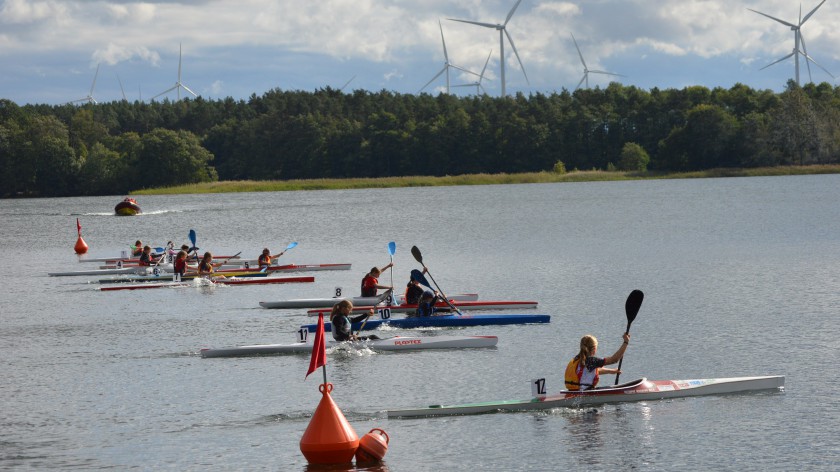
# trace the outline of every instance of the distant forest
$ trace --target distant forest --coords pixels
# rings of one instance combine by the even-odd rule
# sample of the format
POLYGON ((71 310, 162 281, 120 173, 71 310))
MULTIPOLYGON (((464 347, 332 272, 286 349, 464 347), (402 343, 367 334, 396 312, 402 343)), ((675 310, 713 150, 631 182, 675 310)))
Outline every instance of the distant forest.
POLYGON ((694 86, 682 89, 644 90, 614 83, 602 88, 508 97, 397 94, 389 91, 346 93, 329 88, 313 92, 272 90, 245 100, 206 100, 201 98, 147 103, 122 101, 81 105, 23 105, 0 98, 0 196, 122 195, 138 189, 221 180, 275 180, 527 172, 579 170, 636 170, 687 171, 720 168, 840 163, 840 88, 827 83, 799 86, 791 80, 784 91, 754 90, 740 83, 729 89, 694 86))

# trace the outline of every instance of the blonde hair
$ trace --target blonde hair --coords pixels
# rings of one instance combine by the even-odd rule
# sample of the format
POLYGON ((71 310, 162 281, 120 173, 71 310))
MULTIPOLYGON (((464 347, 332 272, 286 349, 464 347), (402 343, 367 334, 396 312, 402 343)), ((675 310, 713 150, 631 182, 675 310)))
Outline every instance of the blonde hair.
POLYGON ((187 254, 187 252, 183 250, 180 250, 177 254, 177 259, 186 258, 187 254))
POLYGON ((339 313, 342 308, 349 307, 351 311, 353 309, 353 305, 350 300, 344 299, 334 305, 331 310, 330 319, 331 321, 339 313))
POLYGON ((580 360, 581 363, 585 363, 586 359, 592 356, 596 348, 597 348, 598 342, 595 336, 589 334, 582 337, 580 343, 580 350, 576 358, 580 360))

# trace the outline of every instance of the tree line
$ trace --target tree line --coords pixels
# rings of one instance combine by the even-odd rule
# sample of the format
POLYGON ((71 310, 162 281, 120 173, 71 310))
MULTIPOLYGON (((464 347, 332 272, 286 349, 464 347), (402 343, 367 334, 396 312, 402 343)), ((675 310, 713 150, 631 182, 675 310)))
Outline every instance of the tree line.
POLYGON ((272 90, 245 100, 206 100, 201 98, 147 103, 122 101, 82 105, 22 105, 0 98, 0 197, 126 194, 136 189, 221 180, 274 180, 528 172, 600 169, 686 171, 720 168, 840 163, 840 89, 827 83, 799 86, 791 80, 784 91, 754 90, 740 83, 728 89, 693 86, 681 89, 649 90, 614 83, 602 88, 508 97, 398 94, 390 91, 345 93, 328 87, 314 92, 272 90))

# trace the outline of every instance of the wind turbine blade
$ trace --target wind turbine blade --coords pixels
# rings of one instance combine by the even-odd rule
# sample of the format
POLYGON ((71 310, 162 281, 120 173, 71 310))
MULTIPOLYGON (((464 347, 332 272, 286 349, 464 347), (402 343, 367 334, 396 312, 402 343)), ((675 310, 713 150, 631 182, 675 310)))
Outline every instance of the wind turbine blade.
POLYGON ((489 54, 487 59, 480 75, 479 83, 483 78, 487 67, 489 63, 490 58, 492 54, 492 48, 489 54))
MULTIPOLYGON (((824 0, 821 2, 799 22, 799 26, 801 27, 801 25, 805 23, 825 2, 827 0, 824 0)), ((801 10, 801 6, 800 4, 800 8, 801 10)))
POLYGON ((179 44, 179 56, 178 75, 178 80, 179 84, 181 80, 181 75, 182 55, 182 47, 180 42, 179 44))
POLYGON ((442 25, 439 19, 439 25, 441 36, 445 61, 447 63, 449 63, 448 55, 446 46, 444 36, 442 29, 442 25))
POLYGON ((182 84, 180 84, 180 86, 195 97, 198 97, 198 95, 189 88, 186 86, 182 84))
POLYGON ((530 84, 528 77, 523 64, 513 41, 507 30, 503 29, 504 33, 507 37, 509 42, 520 65, 523 73, 529 86, 530 84))
POLYGON ((795 50, 794 51, 787 55, 767 65, 760 69, 758 70, 763 70, 769 67, 785 60, 793 56, 793 55, 798 52, 795 50))
POLYGON ((92 84, 91 89, 89 95, 92 97, 95 86, 97 79, 100 66, 100 64, 97 64, 97 66, 94 78, 92 84))
POLYGON ((449 68, 450 67, 460 70, 460 71, 474 75, 478 77, 480 77, 480 75, 474 72, 469 70, 453 64, 449 64, 449 68))
POLYGON ((810 56, 806 53, 802 55, 806 58, 806 64, 809 62, 813 63, 833 78, 835 78, 836 77, 821 65, 818 63, 810 56))
POLYGON ((356 77, 356 75, 355 75, 349 79, 340 89, 340 91, 343 91, 356 77))
POLYGON ((445 65, 443 69, 442 69, 430 80, 420 89, 418 93, 421 92, 430 84, 446 71, 448 67, 446 66, 445 65))
POLYGON ((488 23, 479 22, 467 20, 464 20, 448 18, 448 20, 472 24, 489 28, 496 29, 497 29, 497 25, 488 23))
POLYGON ((118 74, 115 74, 118 80, 120 87, 123 99, 123 100, 127 101, 127 99, 124 90, 123 85, 120 78, 118 74))
POLYGON ((584 67, 584 70, 587 70, 587 67, 581 52, 574 36, 570 33, 580 58, 581 62, 584 67))
POLYGON ((608 72, 607 71, 595 70, 590 70, 587 72, 593 73, 597 73, 602 74, 615 76, 622 77, 627 77, 625 76, 620 74, 608 72))
POLYGON ((583 76, 574 89, 577 90, 587 77, 587 73, 585 72, 583 76))
POLYGON ((512 17, 514 15, 515 11, 521 2, 523 0, 518 0, 508 14, 504 23, 503 26, 506 26, 512 17))
POLYGON ((809 82, 813 82, 810 66, 808 59, 809 57, 807 53, 807 50, 805 42, 804 37, 801 33, 801 30, 797 30, 796 33, 802 46, 801 54, 806 58, 806 65, 808 72, 809 78, 809 82))
POLYGON ((150 100, 154 100, 154 99, 172 91, 179 87, 178 86, 176 83, 176 85, 152 97, 150 100))
POLYGON ((751 9, 747 9, 761 15, 776 21, 790 27, 795 29, 799 26, 788 22, 774 17, 758 11, 756 10, 751 9))

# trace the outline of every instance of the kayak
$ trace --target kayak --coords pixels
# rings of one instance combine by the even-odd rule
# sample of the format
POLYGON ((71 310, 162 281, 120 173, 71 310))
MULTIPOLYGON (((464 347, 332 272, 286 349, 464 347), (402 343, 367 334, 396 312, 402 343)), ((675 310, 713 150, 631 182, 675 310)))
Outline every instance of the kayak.
MULTIPOLYGON (((317 271, 340 270, 350 270, 352 266, 350 263, 327 263, 325 264, 289 264, 269 266, 268 271, 317 271)), ((222 265, 223 269, 227 268, 237 270, 261 270, 256 259, 247 259, 243 260, 232 260, 222 265)))
MULTIPOLYGON (((172 281, 175 276, 171 273, 162 273, 158 275, 128 275, 121 277, 114 278, 100 279, 96 282, 102 284, 117 283, 163 281, 172 281)), ((226 272, 222 275, 229 277, 248 278, 253 277, 267 277, 269 273, 253 272, 226 272)), ((196 278, 203 277, 193 273, 194 274, 185 274, 181 280, 192 280, 196 278)), ((213 273, 219 274, 220 270, 213 273)))
POLYGON ((387 410, 388 418, 447 416, 502 412, 542 410, 565 407, 574 407, 622 402, 659 400, 695 396, 764 391, 783 391, 785 376, 759 376, 727 378, 679 380, 648 380, 644 378, 613 387, 595 389, 581 392, 573 391, 562 391, 553 395, 532 397, 526 400, 496 401, 454 405, 432 405, 424 408, 387 410))
MULTIPOLYGON (((156 268, 162 273, 167 268, 162 265, 159 267, 140 266, 106 269, 101 269, 85 270, 61 272, 51 272, 47 274, 50 276, 96 276, 115 275, 128 274, 145 275, 152 274, 156 268)), ((172 269, 170 264, 167 269, 172 269)))
MULTIPOLYGON (((343 298, 339 297, 327 298, 293 299, 281 301, 275 301, 267 302, 263 301, 259 302, 260 306, 271 309, 290 308, 322 308, 331 307, 343 299, 349 299, 354 305, 367 306, 377 305, 385 300, 388 295, 384 293, 376 297, 349 297, 343 298)), ((478 299, 478 294, 458 294, 449 296, 451 300, 468 301, 474 301, 478 299)), ((398 295, 398 298, 404 301, 404 297, 398 295)))
POLYGON ((232 278, 212 280, 204 278, 200 278, 187 281, 177 282, 173 281, 169 282, 133 284, 121 284, 99 288, 100 291, 107 291, 130 290, 175 287, 222 285, 245 285, 264 284, 287 283, 303 283, 314 282, 314 277, 281 277, 247 278, 242 279, 232 278))
MULTIPOLYGON (((339 342, 334 340, 325 340, 326 348, 370 349, 376 351, 392 351, 442 349, 477 348, 494 347, 499 339, 495 336, 395 336, 376 340, 368 340, 339 342)), ((314 344, 310 341, 290 344, 274 344, 242 346, 225 348, 206 348, 200 350, 202 358, 253 356, 260 355, 311 353, 314 344)))
MULTIPOLYGON (((373 330, 385 325, 396 328, 441 327, 460 327, 490 325, 550 323, 550 316, 542 314, 489 314, 461 315, 453 314, 449 315, 417 316, 396 319, 392 318, 384 319, 369 319, 362 327, 362 322, 352 324, 352 331, 358 331, 361 327, 365 330, 373 330)), ((317 328, 316 324, 301 325, 301 329, 305 329, 314 333, 317 328)), ((331 322, 324 322, 325 331, 331 331, 331 322)))
MULTIPOLYGON (((491 310, 514 309, 535 309, 538 304, 536 301, 452 301, 453 305, 460 310, 491 310)), ((417 304, 405 304, 403 305, 354 306, 352 313, 358 314, 366 312, 371 309, 380 310, 388 310, 392 313, 402 313, 415 312, 417 308, 417 304)), ((306 311, 311 316, 316 316, 320 313, 329 314, 332 308, 317 308, 306 311)), ((439 302, 435 304, 436 309, 450 311, 450 306, 444 302, 439 302)))

